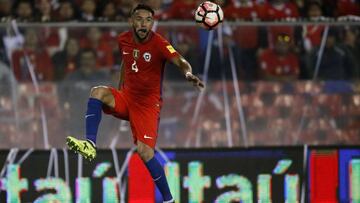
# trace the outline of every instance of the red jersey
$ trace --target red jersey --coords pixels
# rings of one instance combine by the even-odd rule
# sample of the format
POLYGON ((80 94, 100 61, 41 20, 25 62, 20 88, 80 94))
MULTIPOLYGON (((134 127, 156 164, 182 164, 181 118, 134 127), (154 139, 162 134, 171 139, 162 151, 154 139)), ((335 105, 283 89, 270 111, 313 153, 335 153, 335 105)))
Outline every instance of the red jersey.
POLYGON ((197 7, 196 3, 195 2, 189 3, 183 1, 177 0, 172 3, 170 7, 162 16, 163 19, 178 19, 185 20, 185 19, 189 20, 193 20, 194 18, 195 11, 197 7))
POLYGON ((12 66, 15 76, 18 81, 24 82, 31 81, 31 77, 28 68, 25 58, 25 52, 29 58, 29 62, 33 65, 34 69, 36 75, 38 80, 43 81, 49 81, 53 79, 53 65, 51 59, 48 54, 45 50, 41 51, 35 51, 27 49, 25 50, 17 50, 12 53, 12 66))
POLYGON ((337 16, 352 15, 360 16, 360 3, 355 0, 338 0, 337 3, 337 16))
POLYGON ((286 56, 282 56, 282 57, 276 54, 274 50, 270 49, 266 50, 260 54, 259 59, 259 63, 261 70, 261 72, 274 76, 298 76, 300 71, 298 59, 296 55, 292 53, 287 54, 286 56))
MULTIPOLYGON (((243 4, 240 4, 236 6, 234 5, 230 5, 224 8, 224 13, 227 13, 226 18, 235 20, 237 19, 246 20, 250 20, 260 18, 259 5, 254 2, 249 1, 243 4)), ((233 32, 233 36, 236 43, 237 43, 240 48, 246 49, 257 48, 258 46, 258 29, 260 29, 256 26, 236 26, 233 32)))
POLYGON ((299 17, 298 9, 297 9, 296 5, 290 2, 288 2, 284 4, 279 6, 275 6, 271 4, 266 4, 265 9, 266 14, 264 16, 264 20, 269 20, 267 21, 282 19, 289 17, 293 17, 295 18, 299 17))
POLYGON ((303 37, 305 44, 306 48, 310 50, 315 47, 320 46, 322 38, 322 34, 324 30, 324 26, 318 25, 305 25, 307 26, 303 26, 303 37))
POLYGON ((151 31, 149 34, 149 39, 145 42, 141 43, 137 43, 134 38, 132 31, 128 31, 119 35, 118 42, 123 63, 125 70, 124 85, 123 83, 122 90, 135 101, 138 101, 144 103, 157 101, 156 102, 161 101, 161 94, 162 84, 165 62, 179 55, 175 49, 163 37, 156 33, 151 31))
POLYGON ((244 4, 240 4, 239 6, 230 5, 224 8, 224 13, 229 14, 225 17, 228 19, 235 19, 250 20, 260 18, 261 13, 260 8, 255 2, 248 2, 244 4))

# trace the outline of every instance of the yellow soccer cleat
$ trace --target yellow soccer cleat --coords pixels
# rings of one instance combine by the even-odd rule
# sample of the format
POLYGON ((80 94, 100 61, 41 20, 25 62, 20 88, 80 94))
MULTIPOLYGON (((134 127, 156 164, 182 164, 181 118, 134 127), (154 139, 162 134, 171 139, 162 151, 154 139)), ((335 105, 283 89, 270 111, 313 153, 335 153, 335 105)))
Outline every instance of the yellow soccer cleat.
POLYGON ((90 161, 96 158, 96 148, 90 141, 86 140, 80 140, 75 138, 71 136, 68 136, 66 139, 66 144, 68 145, 69 149, 77 153, 81 154, 84 158, 89 160, 90 161))

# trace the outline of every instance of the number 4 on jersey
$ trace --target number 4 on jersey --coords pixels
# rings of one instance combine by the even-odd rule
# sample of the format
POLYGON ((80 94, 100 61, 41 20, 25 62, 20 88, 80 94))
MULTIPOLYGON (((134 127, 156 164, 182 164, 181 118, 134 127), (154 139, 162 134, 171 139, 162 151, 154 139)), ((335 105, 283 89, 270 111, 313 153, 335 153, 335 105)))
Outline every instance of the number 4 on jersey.
POLYGON ((135 59, 132 65, 132 70, 136 72, 138 72, 138 69, 135 59))

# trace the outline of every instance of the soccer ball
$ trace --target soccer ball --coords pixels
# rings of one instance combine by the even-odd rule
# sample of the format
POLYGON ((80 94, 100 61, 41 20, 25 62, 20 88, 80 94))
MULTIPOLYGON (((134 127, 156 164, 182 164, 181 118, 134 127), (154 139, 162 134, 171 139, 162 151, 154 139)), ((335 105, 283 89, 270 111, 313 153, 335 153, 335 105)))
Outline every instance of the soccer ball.
POLYGON ((210 30, 214 29, 223 21, 224 15, 222 10, 220 6, 214 3, 209 1, 205 1, 199 5, 195 13, 195 19, 197 24, 202 27, 208 30, 210 30))

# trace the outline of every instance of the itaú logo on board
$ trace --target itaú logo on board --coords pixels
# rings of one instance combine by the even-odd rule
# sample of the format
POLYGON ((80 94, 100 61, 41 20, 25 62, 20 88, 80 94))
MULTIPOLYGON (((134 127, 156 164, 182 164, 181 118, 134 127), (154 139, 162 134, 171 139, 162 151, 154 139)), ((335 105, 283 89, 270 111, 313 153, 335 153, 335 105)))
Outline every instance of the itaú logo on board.
MULTIPOLYGON (((271 202, 271 184, 272 174, 259 174, 257 177, 257 194, 253 194, 254 187, 249 179, 241 175, 235 174, 227 174, 215 178, 216 187, 220 189, 228 187, 232 189, 219 195, 213 202, 224 203, 237 201, 236 202, 252 203, 254 197, 257 197, 257 202, 271 202)), ((165 169, 171 190, 175 198, 176 202, 184 202, 199 203, 204 202, 204 190, 211 187, 212 178, 203 173, 204 163, 197 161, 192 161, 188 163, 188 175, 183 178, 183 183, 182 187, 189 190, 188 200, 180 200, 181 180, 179 165, 176 161, 165 164, 165 169)), ((33 181, 35 191, 39 193, 39 197, 32 201, 36 203, 61 202, 67 203, 73 202, 73 197, 70 186, 61 178, 48 177, 50 178, 40 178, 33 181)), ((9 164, 7 167, 6 177, 0 179, 0 189, 6 192, 6 203, 21 203, 20 193, 29 191, 29 182, 27 178, 22 178, 21 175, 20 165, 16 164, 9 164)), ((284 175, 284 192, 285 202, 299 202, 300 191, 299 188, 299 174, 284 174, 291 164, 291 160, 279 160, 273 171, 273 175, 284 175)), ((104 177, 102 180, 102 202, 107 203, 119 203, 119 196, 118 183, 116 177, 104 177)), ((75 201, 78 203, 90 203, 92 194, 91 189, 91 180, 88 176, 75 179, 75 201)), ((360 199, 359 193, 354 191, 360 191, 360 181, 359 177, 360 171, 360 160, 356 159, 349 162, 350 178, 350 194, 352 201, 360 199)), ((102 177, 110 167, 109 163, 105 162, 99 164, 94 171, 93 177, 102 177)), ((133 178, 130 175, 129 179, 133 178)))
MULTIPOLYGON (((219 176, 215 178, 215 187, 218 189, 230 188, 232 189, 221 194, 214 200, 211 202, 220 203, 240 202, 247 203, 253 203, 253 198, 257 197, 257 202, 266 203, 272 203, 272 188, 272 174, 261 174, 257 175, 257 185, 254 186, 247 177, 233 173, 219 176), (257 194, 254 194, 254 187, 257 187, 257 194)), ((211 177, 204 175, 203 171, 204 163, 197 161, 188 162, 188 176, 185 176, 183 180, 183 187, 189 190, 189 194, 188 199, 184 202, 197 203, 207 202, 204 196, 204 190, 211 187, 211 177)), ((286 159, 279 161, 273 170, 273 175, 285 175, 284 180, 284 192, 285 202, 299 202, 300 193, 299 184, 300 179, 298 174, 284 174, 291 165, 293 161, 286 159)), ((180 202, 180 182, 179 165, 175 161, 166 165, 166 170, 168 181, 176 202, 180 202)))
MULTIPOLYGON (((271 184, 272 174, 259 174, 257 177, 257 187, 258 195, 254 194, 254 187, 249 179, 244 176, 236 174, 231 174, 223 175, 213 178, 203 173, 204 165, 201 161, 192 161, 187 164, 188 174, 181 179, 179 162, 169 162, 164 165, 169 185, 176 202, 185 202, 200 203, 205 201, 204 194, 206 189, 216 188, 221 189, 229 187, 232 189, 217 196, 212 202, 224 203, 233 201, 251 203, 256 195, 259 202, 271 202, 271 184), (182 187, 188 190, 188 199, 180 200, 181 192, 181 182, 183 183, 182 187), (212 181, 215 181, 215 186, 211 185, 212 181)), ((71 188, 63 179, 54 177, 40 178, 33 181, 35 191, 39 193, 36 199, 31 201, 36 203, 61 202, 73 202, 73 196, 71 188)), ((0 189, 6 192, 6 202, 11 203, 18 203, 22 202, 20 193, 29 191, 29 179, 21 177, 21 167, 17 164, 9 164, 7 167, 6 177, 0 179, 0 189)), ((291 160, 279 160, 273 171, 273 175, 284 175, 284 196, 287 202, 298 202, 299 198, 299 174, 284 174, 291 164, 291 160)), ((75 179, 75 201, 78 203, 91 203, 91 198, 95 192, 91 190, 91 181, 90 177, 80 177, 75 179)), ((102 202, 107 203, 115 203, 119 202, 119 196, 118 183, 116 177, 103 177, 102 182, 102 202)), ((111 164, 107 162, 103 162, 98 164, 93 172, 92 178, 100 178, 110 169, 111 164)), ((129 182, 134 178, 129 174, 129 182)), ((130 196, 128 202, 132 201, 130 196)))
MULTIPOLYGON (((70 186, 61 178, 49 177, 47 178, 39 178, 34 181, 35 190, 43 195, 30 202, 39 203, 68 203, 72 202, 72 195, 70 186), (52 191, 51 192, 44 194, 44 192, 52 191)), ((20 193, 29 191, 29 182, 27 178, 22 178, 21 175, 20 165, 16 164, 9 164, 7 167, 7 172, 5 178, 0 179, 0 189, 6 192, 6 203, 17 203, 24 202, 21 200, 20 193)), ((90 203, 91 193, 91 181, 89 177, 82 177, 80 178, 76 178, 75 182, 76 200, 77 203, 90 203)), ((105 177, 102 182, 103 184, 103 202, 109 203, 118 202, 117 181, 115 177, 105 177)), ((101 177, 111 167, 108 162, 98 164, 92 176, 95 178, 101 177)))

